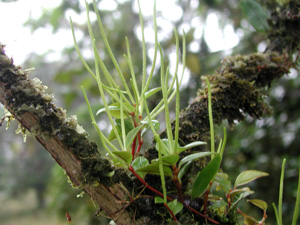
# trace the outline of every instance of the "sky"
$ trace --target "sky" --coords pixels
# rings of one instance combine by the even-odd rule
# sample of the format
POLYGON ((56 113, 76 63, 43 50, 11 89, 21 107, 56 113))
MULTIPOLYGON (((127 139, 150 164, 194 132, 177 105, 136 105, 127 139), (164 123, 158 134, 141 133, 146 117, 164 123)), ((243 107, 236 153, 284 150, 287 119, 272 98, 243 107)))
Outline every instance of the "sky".
MULTIPOLYGON (((8 56, 12 56, 16 64, 22 64, 30 53, 43 54, 52 49, 51 54, 47 55, 46 61, 51 61, 60 60, 61 56, 61 52, 65 47, 69 47, 73 45, 71 31, 66 29, 60 29, 54 34, 51 27, 38 28, 33 34, 29 28, 23 25, 29 17, 38 18, 42 14, 44 10, 51 10, 61 2, 61 0, 20 0, 16 2, 8 3, 0 2, 0 25, 1 31, 0 38, 0 42, 6 45, 6 52, 8 56)), ((206 25, 204 29, 204 34, 209 46, 212 51, 216 51, 224 49, 229 49, 238 44, 239 37, 235 34, 232 25, 227 25, 223 32, 219 29, 219 19, 216 14, 211 13, 207 18, 206 25)), ((182 15, 182 11, 180 7, 174 4, 175 0, 166 0, 162 1, 157 1, 157 11, 161 13, 163 19, 157 22, 164 24, 166 33, 174 29, 169 21, 176 21, 182 15)), ((144 16, 152 16, 153 1, 145 1, 141 0, 141 8, 144 16)), ((113 10, 117 7, 115 1, 107 0, 102 0, 100 7, 109 10, 113 10)), ((81 16, 70 11, 66 13, 66 17, 72 16, 72 20, 80 21, 84 24, 86 20, 84 11, 81 16)), ((202 27, 198 32, 198 39, 203 34, 202 30, 204 25, 196 18, 191 22, 196 27, 202 27)), ((154 35, 144 35, 149 38, 145 40, 152 43, 154 35)), ((153 34, 153 31, 150 27, 145 29, 146 34, 153 34)), ((138 12, 138 5, 136 0, 133 8, 138 12)), ((191 0, 191 4, 197 5, 199 1, 195 0, 191 0)), ((195 42, 192 46, 197 51, 198 46, 195 42)), ((80 4, 84 7, 84 0, 80 0, 80 4)), ((75 35, 80 39, 80 31, 75 35)), ((118 0, 120 2, 127 0, 118 0)), ((197 31, 194 33, 197 35, 197 31)))

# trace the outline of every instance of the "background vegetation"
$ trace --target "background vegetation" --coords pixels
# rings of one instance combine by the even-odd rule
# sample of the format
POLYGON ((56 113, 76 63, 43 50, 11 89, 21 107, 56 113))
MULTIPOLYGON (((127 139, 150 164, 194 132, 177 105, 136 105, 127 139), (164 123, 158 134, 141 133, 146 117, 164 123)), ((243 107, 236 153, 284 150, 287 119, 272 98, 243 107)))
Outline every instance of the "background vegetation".
MULTIPOLYGON (((228 133, 228 141, 222 166, 223 170, 234 178, 244 169, 255 169, 268 172, 270 176, 253 183, 251 189, 256 191, 256 198, 263 199, 270 204, 277 201, 281 164, 283 157, 287 158, 283 212, 283 224, 289 224, 291 220, 296 192, 299 150, 300 143, 297 137, 300 132, 299 106, 300 94, 299 88, 300 80, 295 71, 273 84, 268 102, 275 108, 272 117, 254 121, 250 118, 238 125, 228 133)), ((175 39, 172 33, 173 27, 177 27, 179 32, 184 28, 187 35, 187 68, 185 83, 181 90, 181 107, 185 107, 201 85, 200 75, 210 74, 217 68, 224 56, 231 54, 245 54, 258 51, 263 51, 266 45, 263 34, 256 32, 246 20, 240 8, 238 0, 178 0, 174 2, 177 15, 171 17, 166 14, 167 9, 158 10, 158 20, 159 38, 165 51, 170 57, 166 63, 172 68, 175 39), (218 17, 218 28, 215 35, 225 38, 227 33, 232 29, 239 41, 235 46, 230 46, 220 49, 209 39, 207 25, 209 21, 218 17)), ((8 132, 1 132, 0 141, 1 145, 0 158, 0 198, 9 204, 13 201, 27 205, 28 197, 36 196, 36 202, 23 213, 31 218, 39 217, 41 212, 43 224, 47 221, 51 212, 57 214, 57 218, 63 218, 67 210, 73 217, 76 224, 100 224, 94 216, 95 210, 88 196, 76 197, 80 192, 71 188, 62 170, 54 164, 50 156, 28 136, 26 146, 22 142, 22 137, 16 137, 13 133, 15 128, 11 126, 8 132)), ((69 115, 74 114, 78 115, 78 120, 89 133, 91 139, 97 140, 91 127, 87 109, 79 87, 83 85, 89 96, 95 96, 90 101, 99 108, 97 86, 87 74, 77 56, 76 50, 72 47, 66 47, 61 53, 62 59, 55 61, 47 62, 51 53, 51 49, 44 55, 31 54, 24 63, 23 68, 36 67, 32 76, 38 76, 47 86, 52 87, 57 103, 67 109, 69 115)), ((101 10, 104 25, 111 45, 116 56, 120 56, 119 61, 124 72, 128 66, 122 56, 126 51, 125 36, 129 38, 136 74, 141 74, 141 47, 138 43, 140 38, 139 32, 140 28, 137 9, 135 1, 116 1, 114 10, 101 10)), ((24 25, 35 32, 44 27, 51 28, 54 35, 64 29, 70 30, 68 15, 85 15, 84 1, 74 1, 62 0, 54 9, 45 9, 39 18, 28 17, 24 25)), ((89 40, 87 27, 84 22, 73 18, 75 29, 81 32, 81 37, 78 41, 80 47, 84 52, 87 59, 92 59, 92 51, 89 40)), ((9 212, 5 211, 6 204, 0 204, 0 224, 12 224, 10 220, 20 216, 21 211, 9 212)), ((146 38, 151 47, 151 30, 152 19, 151 14, 145 14, 146 38)), ((273 209, 269 206, 267 223, 274 224, 274 216, 273 209)), ((101 128, 109 125, 98 117, 101 128)), ((152 98, 151 104, 156 105, 159 99, 152 98)), ((99 41, 97 48, 101 49, 103 43, 99 41)), ((159 76, 153 77, 159 82, 159 76)), ((38 224, 32 221, 27 224, 38 224)), ((260 3, 265 4, 266 0, 260 3)))

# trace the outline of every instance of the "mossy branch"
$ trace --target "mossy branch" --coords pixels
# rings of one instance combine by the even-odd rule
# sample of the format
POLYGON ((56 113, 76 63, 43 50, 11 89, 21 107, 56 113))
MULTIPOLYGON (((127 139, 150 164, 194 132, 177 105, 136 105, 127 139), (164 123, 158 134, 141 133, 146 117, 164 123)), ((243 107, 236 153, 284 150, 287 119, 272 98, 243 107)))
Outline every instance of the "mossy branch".
POLYGON ((99 155, 96 143, 90 142, 87 138, 87 133, 82 131, 74 118, 67 118, 64 110, 56 106, 52 102, 52 97, 44 92, 45 88, 38 79, 29 79, 26 72, 13 64, 13 60, 8 58, 5 54, 4 50, 4 46, 0 44, 0 101, 19 123, 31 133, 51 155, 55 160, 66 172, 74 186, 83 190, 97 203, 102 210, 118 224, 134 224, 130 215, 126 212, 121 211, 122 205, 116 202, 121 200, 124 195, 123 191, 120 186, 112 181, 119 175, 117 170, 113 176, 109 176, 114 169, 108 160, 99 155))
MULTIPOLYGON (((51 102, 52 96, 45 93, 45 89, 37 79, 29 79, 26 73, 21 68, 14 65, 12 60, 6 56, 2 45, 0 45, 0 101, 4 106, 45 148, 57 162, 67 173, 74 185, 82 189, 91 196, 98 205, 103 210, 118 224, 134 224, 133 217, 118 202, 122 201, 124 194, 122 188, 115 183, 119 182, 132 184, 131 179, 124 171, 114 169, 108 160, 99 155, 96 144, 89 142, 85 132, 81 133, 76 122, 72 119, 66 117, 65 111, 57 107, 51 102), (115 175, 109 176, 113 170, 115 175)), ((231 126, 237 121, 242 121, 246 114, 258 119, 271 113, 271 109, 264 100, 267 96, 266 88, 270 87, 272 82, 287 73, 293 64, 291 55, 299 50, 299 19, 295 20, 293 15, 298 16, 300 5, 294 1, 290 1, 287 10, 293 14, 289 19, 283 12, 274 12, 273 19, 270 23, 271 30, 268 35, 271 42, 266 53, 256 53, 246 56, 235 56, 226 58, 219 69, 213 75, 208 77, 212 88, 212 108, 214 121, 217 125, 226 119, 231 126)), ((187 108, 182 110, 179 123, 179 139, 182 145, 209 137, 209 126, 208 110, 207 87, 204 86, 193 101, 187 108)), ((147 152, 147 157, 151 160, 151 148, 147 152)))

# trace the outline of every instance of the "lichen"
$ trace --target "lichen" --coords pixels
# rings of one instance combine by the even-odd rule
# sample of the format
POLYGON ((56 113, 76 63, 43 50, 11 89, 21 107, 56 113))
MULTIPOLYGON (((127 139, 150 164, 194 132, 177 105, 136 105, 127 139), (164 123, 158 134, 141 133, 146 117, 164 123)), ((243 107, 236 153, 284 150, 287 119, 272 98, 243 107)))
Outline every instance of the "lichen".
MULTIPOLYGON (((96 143, 88 141, 86 131, 78 124, 76 116, 67 117, 66 111, 61 108, 57 107, 52 103, 53 95, 46 93, 47 88, 38 78, 28 79, 28 71, 24 71, 21 67, 17 67, 13 65, 13 60, 7 57, 3 48, 4 46, 0 44, 0 82, 4 84, 6 95, 6 104, 3 106, 13 112, 18 119, 25 113, 29 113, 35 115, 38 122, 29 128, 32 135, 40 137, 46 140, 51 137, 57 136, 66 146, 66 151, 72 151, 81 162, 82 174, 81 180, 83 183, 96 184, 100 182, 108 185, 112 184, 112 174, 113 168, 110 163, 110 161, 100 156, 96 143)), ((25 134, 25 129, 21 124, 18 130, 25 134)), ((6 117, 10 118, 14 117, 6 117)))

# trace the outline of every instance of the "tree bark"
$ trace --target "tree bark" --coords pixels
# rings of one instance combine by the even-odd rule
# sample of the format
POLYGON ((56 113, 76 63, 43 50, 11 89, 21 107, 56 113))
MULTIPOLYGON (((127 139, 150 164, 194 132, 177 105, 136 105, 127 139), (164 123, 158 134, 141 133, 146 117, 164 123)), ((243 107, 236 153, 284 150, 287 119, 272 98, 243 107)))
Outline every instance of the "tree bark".
MULTIPOLYGON (((90 175, 83 168, 87 162, 79 155, 75 154, 77 141, 73 145, 67 142, 62 136, 65 135, 70 139, 82 138, 81 142, 85 142, 87 149, 91 144, 86 138, 86 136, 78 134, 74 125, 72 127, 65 116, 63 110, 57 107, 49 101, 48 96, 40 91, 42 87, 33 84, 32 80, 29 80, 25 72, 20 68, 14 65, 12 60, 7 57, 4 52, 2 44, 0 47, 0 101, 4 106, 22 126, 28 130, 36 139, 51 155, 54 160, 63 168, 75 187, 82 189, 98 204, 100 209, 107 213, 108 216, 114 220, 116 224, 134 224, 133 220, 127 211, 122 210, 123 205, 117 202, 126 201, 122 188, 116 183, 109 185, 101 183, 101 176, 104 182, 106 174, 99 174, 99 182, 96 182, 97 176, 91 183, 84 178, 90 175), (48 131, 43 121, 53 124, 48 131), (61 127, 56 128, 57 124, 61 127), (51 123, 50 119, 54 120, 51 123)), ((97 158, 105 163, 111 172, 113 168, 106 159, 103 159, 97 151, 92 152, 88 149, 91 153, 90 157, 97 158)))

